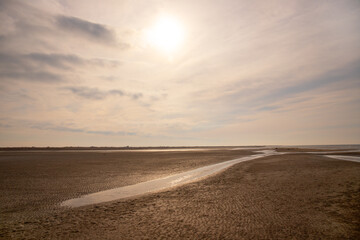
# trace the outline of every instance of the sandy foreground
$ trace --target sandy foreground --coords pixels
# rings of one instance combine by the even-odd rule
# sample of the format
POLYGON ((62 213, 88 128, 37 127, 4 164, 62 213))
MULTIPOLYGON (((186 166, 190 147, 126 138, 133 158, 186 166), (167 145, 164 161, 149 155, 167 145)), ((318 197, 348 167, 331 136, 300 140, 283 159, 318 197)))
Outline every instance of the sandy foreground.
POLYGON ((360 164, 303 153, 272 156, 238 164, 220 173, 200 181, 188 184, 161 192, 134 198, 76 208, 65 208, 59 206, 62 201, 85 194, 146 181, 207 165, 252 154, 250 150, 217 150, 212 151, 136 152, 89 153, 81 152, 39 152, 35 153, 17 152, 0 153, 0 239, 290 239, 357 239, 360 234, 360 164))

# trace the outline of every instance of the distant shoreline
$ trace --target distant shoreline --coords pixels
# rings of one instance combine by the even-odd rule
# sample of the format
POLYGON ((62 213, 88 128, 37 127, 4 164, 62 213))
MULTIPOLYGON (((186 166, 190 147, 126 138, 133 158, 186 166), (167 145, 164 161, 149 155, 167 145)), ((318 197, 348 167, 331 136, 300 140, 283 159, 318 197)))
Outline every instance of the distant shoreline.
POLYGON ((28 151, 39 150, 134 150, 153 149, 192 149, 197 148, 201 149, 206 148, 246 148, 250 147, 254 148, 261 147, 265 147, 267 146, 262 146, 258 145, 260 146, 170 146, 142 147, 132 147, 128 146, 122 147, 0 147, 0 151, 25 151, 30 150, 28 151))
POLYGON ((61 147, 0 147, 0 151, 47 151, 52 150, 56 151, 61 150, 80 150, 78 151, 85 150, 140 150, 163 149, 195 149, 200 148, 198 149, 211 148, 262 148, 266 147, 271 148, 320 148, 328 149, 341 148, 360 148, 360 144, 332 144, 330 145, 254 145, 232 146, 146 146, 134 147, 130 146, 114 147, 98 147, 94 146, 86 147, 71 146, 61 147))

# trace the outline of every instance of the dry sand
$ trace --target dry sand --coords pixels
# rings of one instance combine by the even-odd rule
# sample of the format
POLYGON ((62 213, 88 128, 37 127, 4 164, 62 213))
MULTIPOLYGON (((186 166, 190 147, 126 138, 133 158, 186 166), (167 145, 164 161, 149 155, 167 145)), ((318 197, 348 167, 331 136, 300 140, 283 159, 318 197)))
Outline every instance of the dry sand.
POLYGON ((163 192, 120 201, 72 209, 58 208, 59 201, 82 194, 153 179, 168 174, 238 157, 250 153, 243 151, 198 152, 144 153, 144 155, 116 155, 120 153, 86 156, 74 153, 56 156, 51 153, 45 153, 39 157, 14 155, 5 157, 1 155, 1 180, 0 184, 2 195, 0 200, 1 208, 1 223, 0 236, 5 239, 182 239, 357 239, 360 234, 360 164, 306 154, 274 156, 238 164, 223 172, 207 179, 163 192))

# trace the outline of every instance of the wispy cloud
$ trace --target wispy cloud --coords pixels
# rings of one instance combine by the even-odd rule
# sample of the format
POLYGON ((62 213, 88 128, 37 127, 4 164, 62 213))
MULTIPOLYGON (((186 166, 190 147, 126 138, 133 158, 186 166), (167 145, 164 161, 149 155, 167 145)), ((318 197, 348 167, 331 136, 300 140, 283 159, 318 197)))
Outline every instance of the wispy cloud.
POLYGON ((62 132, 67 132, 84 133, 88 134, 107 135, 121 135, 119 136, 128 135, 136 135, 136 133, 134 132, 116 131, 96 130, 89 130, 84 128, 80 128, 70 127, 52 124, 53 123, 43 122, 39 122, 35 123, 30 123, 29 126, 34 129, 45 130, 52 130, 62 132))
POLYGON ((85 128, 77 127, 73 126, 73 124, 63 124, 55 123, 44 121, 36 121, 20 119, 2 118, 0 118, 0 128, 4 128, 23 127, 28 127, 32 129, 45 130, 49 130, 63 132, 84 133, 88 134, 103 135, 113 135, 124 136, 126 135, 133 136, 138 134, 135 132, 121 131, 101 130, 97 130, 85 128), (9 124, 8 122, 12 122, 14 124, 9 124))
POLYGON ((2 71, 1 73, 0 71, 0 76, 2 79, 21 80, 36 82, 50 83, 54 83, 59 82, 64 80, 62 76, 48 72, 40 71, 33 71, 35 72, 29 71, 24 72, 6 71, 2 71))
POLYGON ((40 53, 19 54, 11 53, 0 53, 0 77, 4 79, 38 82, 49 83, 60 82, 64 82, 68 80, 70 76, 81 70, 85 69, 99 70, 119 67, 121 64, 119 61, 95 58, 87 59, 74 54, 64 54, 50 53, 52 54, 40 53))
POLYGON ((100 100, 104 99, 109 96, 126 96, 131 98, 132 99, 136 100, 144 96, 143 95, 142 93, 131 93, 125 92, 121 90, 116 89, 110 90, 104 91, 106 90, 101 90, 97 88, 81 87, 65 87, 61 89, 63 89, 72 92, 73 94, 78 96, 84 98, 92 100, 100 100))
MULTIPOLYGON (((59 28, 63 30, 68 31, 74 34, 85 37, 85 38, 111 45, 118 45, 118 41, 116 38, 115 32, 106 26, 101 24, 95 23, 81 19, 76 17, 60 15, 56 17, 56 23, 59 28)), ((129 44, 121 43, 121 48, 129 48, 129 44)))
POLYGON ((326 88, 337 82, 343 82, 343 83, 351 81, 358 81, 357 76, 360 76, 360 60, 356 61, 339 68, 330 71, 310 79, 306 79, 302 82, 297 83, 293 85, 280 88, 274 90, 270 93, 258 98, 257 101, 259 104, 263 104, 264 102, 275 101, 283 100, 290 97, 321 88, 326 88))
POLYGON ((86 61, 78 56, 77 56, 73 54, 53 54, 35 53, 31 53, 24 56, 19 56, 19 58, 25 59, 46 65, 57 68, 61 68, 66 69, 73 67, 75 65, 83 65, 86 61))
POLYGON ((265 107, 261 107, 256 110, 261 111, 270 111, 275 110, 280 108, 277 106, 263 106, 265 107))
POLYGON ((121 65, 121 61, 96 58, 85 58, 78 55, 72 54, 46 53, 35 52, 27 54, 6 53, 2 52, 4 53, 0 53, 0 70, 3 69, 4 70, 15 69, 19 71, 24 70, 32 70, 41 68, 50 67, 54 69, 67 70, 80 67, 80 66, 103 67, 117 67, 121 65))

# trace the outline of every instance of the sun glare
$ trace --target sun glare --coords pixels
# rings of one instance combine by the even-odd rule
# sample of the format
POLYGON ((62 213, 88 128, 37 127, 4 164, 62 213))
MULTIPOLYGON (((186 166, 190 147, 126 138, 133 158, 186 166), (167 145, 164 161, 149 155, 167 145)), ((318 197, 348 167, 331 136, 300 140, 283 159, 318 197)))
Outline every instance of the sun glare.
POLYGON ((176 50, 177 50, 182 41, 183 41, 184 35, 183 29, 180 23, 175 19, 171 17, 167 16, 163 16, 157 20, 153 26, 146 32, 146 37, 149 44, 154 47, 168 54, 172 54, 176 50))

